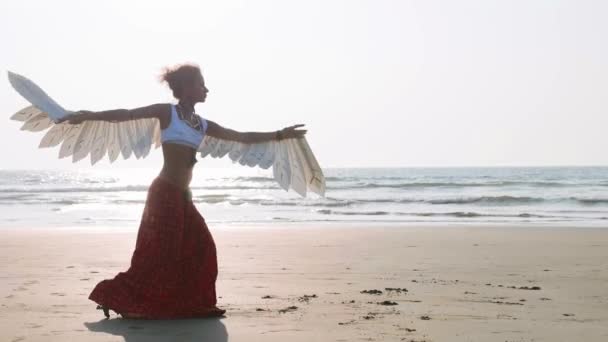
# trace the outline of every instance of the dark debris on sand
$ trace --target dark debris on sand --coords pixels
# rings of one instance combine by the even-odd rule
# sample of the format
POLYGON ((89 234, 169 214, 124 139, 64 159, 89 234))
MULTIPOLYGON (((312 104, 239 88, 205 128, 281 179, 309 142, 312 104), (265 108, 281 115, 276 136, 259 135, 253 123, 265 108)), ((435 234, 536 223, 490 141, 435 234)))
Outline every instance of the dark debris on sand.
POLYGON ((393 292, 402 293, 406 293, 409 291, 405 288, 386 288, 384 289, 390 293, 393 292))
POLYGON ((513 305, 524 305, 523 303, 513 302, 496 301, 489 301, 487 302, 496 304, 513 305))
POLYGON ((308 303, 311 298, 317 298, 317 295, 315 294, 311 295, 303 295, 303 296, 298 298, 298 299, 300 302, 304 302, 308 303))
POLYGON ((520 286, 519 289, 528 290, 541 290, 541 287, 537 286, 527 287, 529 286, 520 286))
POLYGON ((428 315, 424 315, 419 318, 422 320, 429 320, 431 319, 428 315))
POLYGON ((364 290, 359 293, 370 294, 379 295, 383 293, 381 290, 373 289, 371 290, 364 290))
POLYGON ((382 305, 392 306, 393 305, 397 305, 399 304, 393 301, 384 300, 386 301, 378 302, 377 303, 377 304, 382 305))
POLYGON ((279 313, 284 313, 294 311, 298 309, 298 307, 296 306, 290 306, 284 309, 281 309, 280 308, 279 313))

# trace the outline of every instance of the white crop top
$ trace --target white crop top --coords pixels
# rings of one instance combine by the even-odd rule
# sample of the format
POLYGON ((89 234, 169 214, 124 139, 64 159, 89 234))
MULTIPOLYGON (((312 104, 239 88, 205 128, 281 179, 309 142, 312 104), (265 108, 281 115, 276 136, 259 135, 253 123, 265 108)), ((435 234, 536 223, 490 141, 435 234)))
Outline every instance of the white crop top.
POLYGON ((203 139, 207 129, 208 124, 206 120, 196 114, 196 116, 202 128, 202 132, 192 127, 185 121, 180 119, 177 113, 176 106, 171 104, 171 120, 169 126, 165 129, 161 129, 161 143, 169 142, 189 146, 197 150, 203 139))

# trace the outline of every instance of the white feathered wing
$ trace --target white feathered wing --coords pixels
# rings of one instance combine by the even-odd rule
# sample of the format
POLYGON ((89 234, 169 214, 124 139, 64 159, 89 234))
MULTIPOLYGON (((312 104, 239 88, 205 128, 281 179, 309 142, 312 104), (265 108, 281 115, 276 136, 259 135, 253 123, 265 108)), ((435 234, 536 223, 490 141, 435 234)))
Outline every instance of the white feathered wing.
MULTIPOLYGON (((48 130, 39 144, 39 148, 61 145, 58 158, 72 157, 73 162, 79 161, 89 155, 92 165, 102 159, 107 152, 110 162, 114 162, 120 153, 126 159, 133 155, 138 159, 148 156, 153 144, 157 149, 161 144, 161 130, 159 120, 150 118, 116 122, 100 121, 85 121, 80 124, 71 124, 67 121, 55 123, 60 119, 73 112, 64 109, 52 99, 32 81, 20 75, 9 72, 9 80, 12 86, 33 105, 24 108, 11 116, 12 120, 24 122, 21 129, 34 132, 48 130)), ((305 138, 294 138, 250 144, 220 139, 206 135, 198 149, 201 157, 210 156, 216 158, 227 156, 235 163, 252 167, 258 166, 264 169, 272 167, 274 178, 284 190, 292 189, 305 198, 308 190, 324 197, 325 189, 325 181, 323 173, 305 138)))

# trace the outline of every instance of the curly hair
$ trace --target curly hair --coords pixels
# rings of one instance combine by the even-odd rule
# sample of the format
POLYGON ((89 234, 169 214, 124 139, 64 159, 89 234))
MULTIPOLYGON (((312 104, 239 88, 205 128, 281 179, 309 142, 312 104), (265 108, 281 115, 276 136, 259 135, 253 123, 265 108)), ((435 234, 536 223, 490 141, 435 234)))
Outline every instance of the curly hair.
POLYGON ((197 77, 201 72, 200 68, 197 64, 193 63, 185 63, 170 67, 165 67, 162 74, 160 76, 160 82, 166 82, 172 91, 175 98, 180 99, 182 95, 182 92, 184 85, 189 85, 195 82, 197 77))

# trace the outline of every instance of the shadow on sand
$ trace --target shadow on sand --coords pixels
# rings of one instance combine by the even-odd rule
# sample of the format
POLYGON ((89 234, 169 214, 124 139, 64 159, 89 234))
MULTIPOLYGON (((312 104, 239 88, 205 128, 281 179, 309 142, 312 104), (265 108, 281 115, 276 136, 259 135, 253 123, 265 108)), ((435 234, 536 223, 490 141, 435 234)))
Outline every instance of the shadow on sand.
POLYGON ((103 319, 97 322, 85 322, 84 324, 90 331, 99 332, 103 332, 124 337, 125 342, 157 342, 176 341, 199 342, 205 341, 212 342, 228 342, 228 336, 225 325, 220 320, 221 318, 185 319, 163 320, 153 320, 133 319, 116 318, 112 319, 103 319))

